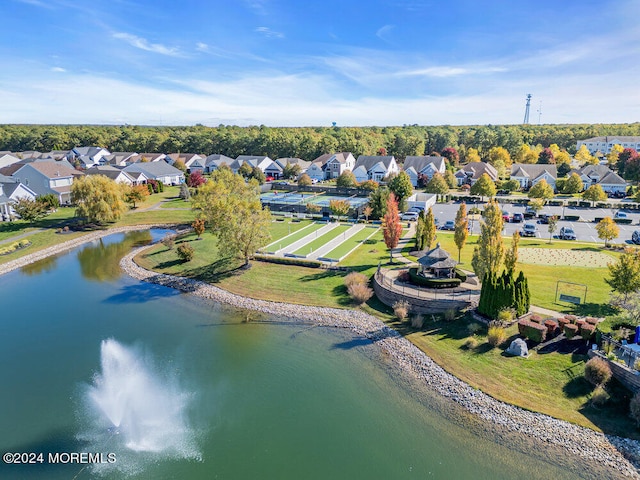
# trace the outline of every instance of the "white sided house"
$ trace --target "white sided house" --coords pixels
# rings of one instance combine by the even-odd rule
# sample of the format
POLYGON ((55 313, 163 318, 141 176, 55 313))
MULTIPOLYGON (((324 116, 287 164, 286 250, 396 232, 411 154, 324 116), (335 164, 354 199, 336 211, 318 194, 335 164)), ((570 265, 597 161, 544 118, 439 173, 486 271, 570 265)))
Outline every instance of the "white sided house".
POLYGON ((569 173, 577 173, 583 182, 584 188, 585 190, 593 185, 600 185, 605 193, 625 193, 628 185, 626 181, 617 174, 604 165, 587 165, 577 170, 574 170, 569 173))
POLYGON ((137 180, 133 178, 130 174, 121 169, 111 166, 105 165, 107 166, 95 166, 88 169, 85 172, 86 175, 103 175, 115 181, 116 183, 128 185, 137 185, 137 180))
POLYGON ((78 161, 83 169, 89 168, 95 165, 106 163, 103 159, 106 156, 110 155, 110 152, 104 148, 93 146, 87 147, 74 147, 69 153, 67 157, 71 162, 78 161))
POLYGON ((527 190, 544 179, 552 188, 555 192, 556 188, 557 170, 556 165, 550 164, 513 164, 511 170, 510 178, 519 182, 521 188, 527 190))
POLYGON ((610 153, 613 146, 618 144, 624 148, 631 148, 640 151, 640 136, 600 136, 577 141, 577 150, 584 144, 592 155, 599 151, 604 154, 610 153))
POLYGON ((370 156, 360 155, 352 168, 358 182, 369 180, 380 182, 384 178, 392 174, 397 174, 399 171, 398 165, 394 156, 370 156))
POLYGON ((20 161, 20 158, 17 157, 10 153, 5 152, 1 152, 3 153, 0 153, 0 168, 2 168, 10 165, 20 161))
POLYGON ((122 170, 128 173, 137 172, 142 172, 148 179, 152 179, 167 185, 179 185, 186 180, 182 171, 170 165, 164 161, 158 161, 156 162, 142 162, 133 164, 126 167, 122 170))
POLYGON ((217 170, 223 165, 230 166, 235 160, 225 155, 219 154, 213 154, 205 157, 205 162, 204 173, 211 173, 217 170))
POLYGON ((421 176, 429 180, 432 178, 435 173, 445 174, 446 168, 445 158, 440 156, 407 156, 404 162, 403 169, 410 177, 412 185, 416 187, 421 176))
POLYGON ((473 186, 483 174, 487 174, 492 181, 496 182, 498 179, 498 171, 491 165, 484 162, 470 162, 457 171, 454 175, 456 179, 458 186, 465 185, 473 186))
POLYGON ((324 177, 317 180, 332 179, 339 177, 344 171, 354 171, 356 160, 350 152, 340 152, 338 153, 321 155, 313 161, 314 164, 319 163, 324 173, 324 177))
POLYGON ((0 175, 0 220, 5 221, 9 220, 15 213, 12 207, 13 203, 22 198, 26 198, 33 201, 37 196, 35 192, 13 178, 2 175, 0 175))
POLYGON ((57 196, 61 204, 69 204, 71 200, 70 194, 74 176, 83 174, 76 170, 67 166, 61 162, 51 161, 30 162, 23 166, 12 175, 14 179, 28 187, 39 196, 53 194, 57 196))
POLYGON ((313 180, 317 181, 321 181, 325 179, 325 172, 323 166, 320 162, 313 162, 306 170, 306 174, 313 180))

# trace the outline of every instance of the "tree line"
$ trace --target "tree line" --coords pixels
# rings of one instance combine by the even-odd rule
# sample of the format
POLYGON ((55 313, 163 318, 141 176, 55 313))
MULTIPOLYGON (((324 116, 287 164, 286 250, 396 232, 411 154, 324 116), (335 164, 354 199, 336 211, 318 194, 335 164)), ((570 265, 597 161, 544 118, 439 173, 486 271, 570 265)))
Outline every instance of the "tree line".
POLYGON ((467 149, 474 149, 487 162, 491 147, 503 147, 514 157, 522 145, 549 147, 554 144, 575 154, 576 141, 602 135, 640 135, 640 123, 627 124, 520 125, 440 126, 423 126, 413 125, 382 127, 276 127, 256 126, 244 127, 220 125, 216 127, 196 126, 130 126, 46 125, 0 125, 0 149, 16 152, 34 150, 45 152, 55 150, 68 150, 77 146, 101 146, 111 151, 160 152, 167 153, 184 152, 204 154, 223 154, 233 158, 239 155, 265 155, 272 158, 295 157, 312 160, 323 154, 344 151, 352 152, 356 157, 360 155, 393 155, 400 159, 412 155, 422 155, 441 152, 448 147, 456 148, 464 161, 467 149))

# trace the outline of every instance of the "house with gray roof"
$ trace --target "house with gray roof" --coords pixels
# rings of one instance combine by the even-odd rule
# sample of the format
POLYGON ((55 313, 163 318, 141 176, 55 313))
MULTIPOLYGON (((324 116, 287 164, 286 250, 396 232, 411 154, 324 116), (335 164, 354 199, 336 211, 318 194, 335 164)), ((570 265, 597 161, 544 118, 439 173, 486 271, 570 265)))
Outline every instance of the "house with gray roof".
POLYGON ((90 146, 86 147, 74 147, 69 153, 68 159, 73 162, 78 162, 82 168, 89 168, 100 163, 103 157, 110 154, 110 152, 104 148, 95 146, 90 146))
POLYGON ((48 160, 50 161, 35 161, 25 164, 13 174, 13 178, 28 187, 39 196, 43 195, 52 194, 57 196, 61 204, 70 204, 71 200, 71 186, 75 177, 84 174, 68 166, 68 162, 56 161, 48 160))
POLYGON ((435 173, 445 174, 446 170, 446 165, 445 158, 441 156, 406 156, 403 166, 403 170, 408 174, 414 187, 418 185, 420 179, 422 178, 427 181, 431 179, 435 173))
POLYGON ((175 166, 175 161, 181 161, 185 165, 187 172, 191 173, 197 170, 201 172, 204 172, 206 161, 206 157, 198 154, 192 153, 174 153, 165 155, 165 161, 171 165, 175 166))
POLYGON ((2 152, 0 155, 0 168, 2 168, 10 165, 20 161, 20 158, 16 156, 9 152, 2 152))
POLYGON ((399 170, 398 165, 394 156, 370 156, 360 155, 356 161, 353 168, 353 172, 358 182, 372 180, 379 182, 386 177, 392 174, 396 174, 399 170))
POLYGON ((483 174, 487 174, 492 181, 497 181, 499 177, 496 169, 488 163, 482 162, 470 162, 457 171, 454 175, 456 179, 458 186, 465 185, 474 185, 483 174))
POLYGON ((205 164, 204 173, 212 173, 223 165, 230 166, 235 160, 225 155, 219 154, 213 154, 205 157, 205 164))
POLYGON ((178 185, 185 182, 184 172, 170 165, 164 161, 157 161, 153 162, 140 162, 132 164, 122 170, 128 173, 137 172, 142 172, 148 179, 152 179, 161 182, 166 185, 178 185))
MULTIPOLYGON (((354 156, 349 152, 338 152, 340 153, 329 154, 325 154, 315 159, 312 163, 318 165, 324 173, 324 177, 318 180, 337 178, 346 170, 353 171, 356 161, 354 156)), ((317 173, 315 168, 313 172, 314 177, 310 177, 313 179, 317 173)), ((311 175, 307 170, 307 174, 311 175)))
POLYGON ((111 152, 113 153, 103 156, 99 163, 101 165, 122 166, 126 166, 128 160, 139 154, 136 152, 111 152))
POLYGON ((577 141, 577 150, 584 144, 592 155, 599 151, 604 154, 610 153, 613 146, 618 144, 624 148, 631 148, 640 151, 640 136, 599 136, 577 141))
POLYGON ((35 192, 15 179, 11 177, 0 175, 0 220, 5 221, 9 220, 15 213, 12 207, 12 204, 21 198, 26 198, 34 201, 37 196, 35 192))
POLYGON ((138 182, 128 173, 123 170, 109 165, 104 166, 95 166, 88 169, 85 172, 86 175, 102 175, 113 180, 117 183, 128 185, 134 185, 138 182))
POLYGON ((616 173, 609 169, 609 167, 605 165, 586 165, 581 168, 572 170, 569 174, 575 173, 579 175, 583 182, 584 189, 588 188, 592 185, 600 185, 605 193, 625 193, 628 186, 626 181, 616 173))
POLYGON ((556 189, 557 169, 555 164, 513 164, 511 170, 510 179, 518 181, 522 190, 527 190, 544 179, 553 188, 554 192, 556 189))
POLYGON ((128 158, 124 163, 127 165, 138 163, 153 163, 165 160, 166 155, 162 153, 139 153, 135 155, 128 158))

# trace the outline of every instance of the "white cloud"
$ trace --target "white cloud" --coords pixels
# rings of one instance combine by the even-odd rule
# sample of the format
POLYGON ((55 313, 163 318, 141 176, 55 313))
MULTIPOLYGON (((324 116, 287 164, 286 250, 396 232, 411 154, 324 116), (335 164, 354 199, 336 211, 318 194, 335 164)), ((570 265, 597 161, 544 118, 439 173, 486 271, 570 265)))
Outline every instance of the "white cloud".
POLYGON ((463 75, 470 75, 498 73, 507 71, 507 69, 503 67, 480 67, 471 65, 463 67, 447 66, 436 66, 413 70, 401 71, 396 73, 396 76, 401 77, 430 77, 441 78, 458 76, 463 75))
POLYGON ((61 67, 53 67, 50 69, 52 72, 61 73, 66 72, 67 70, 61 67))
POLYGON ((260 26, 260 27, 255 28, 255 31, 261 34, 262 34, 268 38, 283 38, 286 36, 282 33, 277 31, 274 31, 269 28, 264 26, 260 26))
POLYGON ((205 43, 201 42, 197 42, 196 45, 196 50, 199 51, 204 52, 208 52, 209 50, 209 45, 208 45, 205 43))
POLYGON ((395 25, 387 24, 377 30, 375 34, 378 38, 386 42, 390 41, 389 40, 388 37, 395 27, 395 25))
POLYGON ((160 44, 151 43, 147 40, 138 36, 122 32, 117 32, 113 34, 114 38, 123 40, 132 46, 147 51, 170 56, 179 56, 180 54, 178 49, 174 47, 170 47, 160 44))
POLYGON ((13 0, 19 3, 22 3, 30 5, 49 9, 54 8, 49 4, 40 0, 13 0))

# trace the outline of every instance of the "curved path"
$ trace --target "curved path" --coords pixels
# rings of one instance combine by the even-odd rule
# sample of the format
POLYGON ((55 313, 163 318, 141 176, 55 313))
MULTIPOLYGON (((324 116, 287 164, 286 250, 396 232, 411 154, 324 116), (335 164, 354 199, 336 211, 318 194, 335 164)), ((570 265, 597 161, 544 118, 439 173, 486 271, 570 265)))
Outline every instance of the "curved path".
MULTIPOLYGON (((473 388, 447 372, 413 344, 378 319, 361 311, 296 305, 252 299, 237 295, 200 281, 152 272, 139 267, 132 259, 146 247, 141 247, 131 251, 121 260, 120 265, 127 274, 139 280, 167 286, 221 303, 322 326, 347 328, 371 340, 394 359, 399 366, 409 372, 443 396, 456 402, 470 412, 485 420, 567 452, 598 463, 629 477, 640 478, 635 465, 640 465, 640 442, 619 437, 606 435, 541 414, 529 411, 498 401, 486 394, 473 388), (624 457, 635 459, 633 464, 624 457)), ((176 225, 142 225, 122 227, 92 233, 0 265, 0 275, 51 255, 66 251, 112 233, 145 229, 156 227, 165 228, 176 225)))

